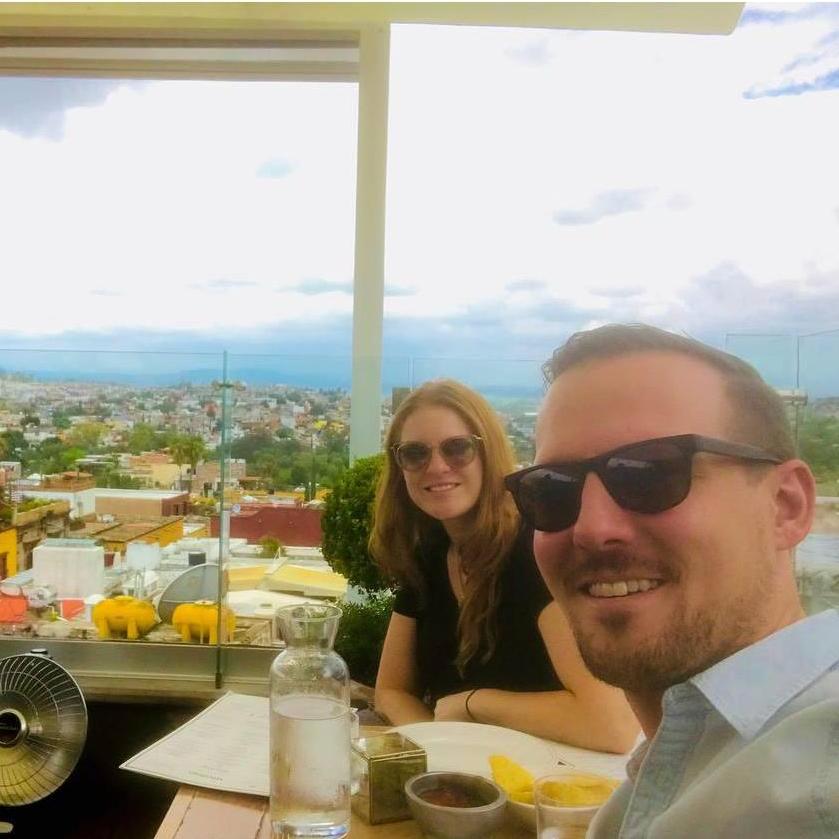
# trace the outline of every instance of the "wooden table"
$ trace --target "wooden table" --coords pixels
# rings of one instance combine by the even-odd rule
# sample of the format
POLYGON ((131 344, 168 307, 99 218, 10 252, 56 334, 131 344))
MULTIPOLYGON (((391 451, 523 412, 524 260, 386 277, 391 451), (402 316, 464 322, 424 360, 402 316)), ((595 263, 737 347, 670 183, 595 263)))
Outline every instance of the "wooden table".
MULTIPOLYGON (((224 792, 191 786, 183 785, 175 796, 165 817, 156 834, 154 839, 271 839, 271 829, 267 798, 236 793, 224 792)), ((422 839, 423 834, 416 823, 412 820, 374 826, 369 825, 362 818, 352 814, 350 839, 422 839)), ((494 839, 532 839, 533 833, 522 828, 508 815, 508 823, 494 835, 494 839)), ((361 733, 369 735, 388 730, 388 726, 364 725, 361 733)))
MULTIPOLYGON (((183 785, 178 791, 154 839, 271 839, 271 829, 267 798, 215 791, 183 785)), ((370 826, 353 814, 350 833, 351 839, 421 839, 422 833, 413 820, 375 826, 370 826)), ((511 823, 495 834, 495 839, 532 839, 533 834, 511 823)))

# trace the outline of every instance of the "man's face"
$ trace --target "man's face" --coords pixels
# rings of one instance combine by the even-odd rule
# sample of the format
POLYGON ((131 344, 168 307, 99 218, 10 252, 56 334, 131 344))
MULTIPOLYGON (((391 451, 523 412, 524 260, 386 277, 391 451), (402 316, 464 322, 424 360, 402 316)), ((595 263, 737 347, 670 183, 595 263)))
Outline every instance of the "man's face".
MULTIPOLYGON (((558 533, 535 532, 534 545, 537 561, 550 590, 568 614, 586 664, 598 678, 631 691, 662 690, 695 674, 766 634, 774 589, 779 585, 773 526, 772 468, 748 466, 737 460, 702 453, 694 456, 691 489, 686 499, 675 507, 657 514, 632 513, 617 505, 594 472, 586 476, 577 523, 558 533)), ((551 386, 539 416, 536 438, 536 464, 589 458, 625 444, 652 438, 689 433, 731 440, 728 404, 721 375, 700 360, 669 352, 641 352, 613 359, 591 361, 562 374, 551 386)))

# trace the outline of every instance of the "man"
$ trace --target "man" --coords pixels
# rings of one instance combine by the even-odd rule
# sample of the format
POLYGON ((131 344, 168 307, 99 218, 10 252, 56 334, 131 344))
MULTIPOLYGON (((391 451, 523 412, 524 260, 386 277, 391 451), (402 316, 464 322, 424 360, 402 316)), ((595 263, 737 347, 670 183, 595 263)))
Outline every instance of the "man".
POLYGON ((624 689, 647 737, 629 761, 627 780, 594 818, 588 837, 631 839, 804 839, 839 836, 839 613, 833 610, 806 618, 796 591, 792 552, 811 527, 815 498, 814 480, 808 466, 796 457, 782 402, 747 363, 700 343, 647 326, 612 325, 574 335, 545 366, 550 385, 537 425, 536 465, 506 479, 523 515, 535 528, 534 546, 537 562, 554 597, 565 609, 585 661, 593 675, 624 689))

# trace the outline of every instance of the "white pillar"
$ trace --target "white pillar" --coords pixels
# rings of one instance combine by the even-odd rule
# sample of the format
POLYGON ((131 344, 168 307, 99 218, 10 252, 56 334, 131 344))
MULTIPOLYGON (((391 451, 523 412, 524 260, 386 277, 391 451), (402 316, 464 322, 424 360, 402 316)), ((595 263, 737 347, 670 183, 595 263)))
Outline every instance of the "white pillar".
POLYGON ((350 460, 380 451, 380 420, 384 276, 385 218, 389 64, 389 26, 362 28, 360 35, 357 172, 355 236, 352 384, 351 397, 350 460))

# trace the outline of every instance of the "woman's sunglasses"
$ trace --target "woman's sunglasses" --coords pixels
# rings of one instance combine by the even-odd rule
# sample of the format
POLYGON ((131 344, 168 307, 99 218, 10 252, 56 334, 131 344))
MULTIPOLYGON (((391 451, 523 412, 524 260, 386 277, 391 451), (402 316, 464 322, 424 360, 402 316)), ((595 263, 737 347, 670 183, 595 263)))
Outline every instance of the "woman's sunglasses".
POLYGON ((482 438, 476 435, 464 435, 450 437, 442 441, 435 447, 416 441, 409 441, 394 445, 391 449, 398 465, 405 471, 418 471, 426 467, 430 461, 435 448, 437 448, 446 464, 453 469, 463 468, 473 461, 477 452, 477 444, 482 438))
POLYGON ((550 532, 561 531, 576 523, 580 510, 583 486, 588 473, 595 472, 614 501, 621 507, 632 512, 654 514, 675 507, 687 497, 691 487, 692 457, 700 451, 749 461, 779 464, 781 459, 757 447, 691 434, 685 434, 642 441, 626 445, 585 460, 533 466, 506 476, 505 485, 511 493, 524 520, 535 530, 550 532))

